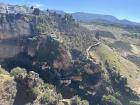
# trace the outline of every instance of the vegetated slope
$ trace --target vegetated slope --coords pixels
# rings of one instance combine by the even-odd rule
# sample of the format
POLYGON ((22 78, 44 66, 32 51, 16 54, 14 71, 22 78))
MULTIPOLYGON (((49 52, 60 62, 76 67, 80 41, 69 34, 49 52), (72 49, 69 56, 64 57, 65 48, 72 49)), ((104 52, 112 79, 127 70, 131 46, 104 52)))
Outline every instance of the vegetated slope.
MULTIPOLYGON (((104 91, 101 91, 105 84, 101 70, 99 65, 94 64, 90 61, 86 59, 86 50, 89 46, 97 41, 94 36, 92 32, 78 25, 73 19, 71 15, 67 14, 63 16, 58 14, 47 11, 44 12, 37 9, 32 13, 27 15, 25 14, 2 14, 1 23, 5 25, 8 24, 9 27, 6 28, 6 31, 2 31, 2 36, 6 36, 9 32, 9 37, 2 38, 0 45, 4 47, 1 48, 2 54, 1 53, 2 66, 5 67, 10 72, 12 68, 19 66, 25 68, 29 71, 33 70, 38 73, 43 80, 47 83, 54 84, 56 87, 58 92, 61 92, 63 97, 67 99, 71 99, 73 97, 77 95, 83 99, 88 100, 91 105, 100 102, 104 91), (17 24, 19 20, 21 24, 25 23, 27 24, 23 27, 15 27, 17 24), (10 52, 11 44, 14 48, 10 52), (13 23, 14 30, 10 27, 13 23), (24 27, 24 29, 23 33, 20 33, 24 27), (10 33, 10 28, 14 33, 10 33), (29 30, 28 33, 24 34, 27 30, 29 30), (26 29, 26 25, 30 27, 26 29), (96 96, 96 100, 92 99, 96 96), (18 30, 18 34, 13 34, 17 32, 18 30), (12 55, 11 52, 15 52, 12 55), (5 54, 4 58, 2 55, 5 54), (15 47, 18 47, 17 50, 15 47), (17 29, 20 28, 21 30, 17 29)), ((19 98, 25 92, 19 91, 19 98)), ((22 97, 23 103, 27 102, 24 97, 22 97)), ((16 100, 16 101, 15 105, 20 102, 16 100)), ((24 89, 24 85, 19 88, 24 89)), ((25 87, 25 91, 29 89, 25 87)), ((32 97, 27 98, 32 100, 32 97)), ((58 104, 53 104, 56 105, 58 104)))
MULTIPOLYGON (((100 37, 100 39, 104 40, 107 45, 114 49, 116 49, 117 52, 122 56, 129 59, 129 56, 134 56, 138 58, 140 55, 140 45, 139 47, 140 40, 139 35, 140 37, 140 33, 135 30, 135 27, 131 29, 127 28, 123 28, 121 27, 115 26, 108 24, 105 25, 101 23, 100 24, 96 23, 87 23, 89 24, 82 23, 81 25, 92 31, 100 37), (106 34, 106 33, 112 33, 107 35, 106 34)), ((137 62, 133 62, 134 60, 133 58, 132 62, 135 63, 137 62)), ((136 60, 138 60, 137 58, 136 60)))
POLYGON ((138 56, 130 55, 129 54, 128 59, 133 62, 140 67, 140 57, 138 56))
POLYGON ((0 97, 0 101, 1 105, 5 105, 3 104, 8 105, 12 105, 14 103, 15 97, 17 91, 16 90, 16 84, 14 80, 13 82, 13 77, 10 77, 9 73, 4 70, 5 69, 0 68, 0 94, 1 92, 0 97))
POLYGON ((56 92, 56 88, 53 85, 46 83, 45 84, 41 78, 39 78, 39 74, 35 73, 36 72, 30 71, 29 73, 24 69, 18 67, 13 69, 12 69, 10 74, 4 70, 5 69, 0 68, 0 78, 1 82, 0 83, 0 93, 1 91, 0 98, 0 104, 3 105, 30 105, 28 104, 34 105, 38 105, 42 104, 47 105, 61 105, 70 104, 71 105, 75 104, 88 105, 88 102, 84 100, 82 100, 77 96, 74 97, 70 99, 63 99, 61 94, 56 92))
POLYGON ((139 89, 140 83, 139 78, 140 80, 140 68, 138 66, 131 62, 127 59, 124 58, 119 55, 120 54, 110 48, 106 45, 105 44, 101 44, 101 45, 91 52, 91 57, 93 54, 93 59, 95 55, 98 59, 99 59, 105 62, 107 61, 109 65, 112 69, 114 69, 118 72, 123 76, 127 78, 128 83, 128 87, 129 86, 133 89, 138 92, 139 95, 140 92, 138 91, 139 89))
POLYGON ((140 33, 134 30, 136 28, 132 29, 134 28, 130 29, 125 28, 127 29, 125 29, 121 27, 115 26, 109 24, 105 25, 101 23, 102 24, 94 23, 81 23, 82 26, 94 32, 99 31, 99 32, 102 31, 108 32, 112 33, 115 38, 116 39, 109 37, 111 38, 109 38, 105 36, 101 35, 102 38, 107 40, 108 41, 112 43, 117 40, 118 41, 128 42, 129 43, 139 45, 140 39, 137 37, 140 36, 140 33))
MULTIPOLYGON (((28 95, 28 89, 30 92, 30 79, 31 81, 31 86, 33 86, 33 93, 38 94, 38 88, 40 89, 39 94, 36 98, 41 100, 41 102, 44 102, 44 97, 47 102, 49 101, 52 102, 56 102, 57 96, 56 92, 51 93, 44 96, 44 91, 46 91, 47 87, 42 86, 42 82, 38 81, 34 84, 34 79, 36 82, 36 78, 34 76, 38 78, 39 76, 43 79, 45 83, 49 83, 56 86, 56 91, 62 94, 63 98, 66 98, 66 100, 62 100, 69 103, 71 98, 77 95, 83 99, 88 100, 89 104, 92 105, 97 104, 102 105, 109 104, 113 104, 117 103, 126 105, 123 101, 116 96, 115 95, 116 92, 113 91, 113 85, 108 81, 113 81, 113 79, 106 80, 104 72, 100 63, 103 59, 99 59, 99 63, 96 63, 91 60, 86 58, 86 49, 89 47, 99 42, 95 37, 95 33, 89 30, 75 22, 72 16, 68 14, 61 15, 54 12, 50 12, 49 10, 45 11, 41 11, 35 7, 32 13, 26 14, 1 14, 2 33, 1 36, 2 36, 0 45, 4 47, 1 48, 2 53, 1 57, 2 61, 2 66, 6 68, 13 75, 22 70, 16 69, 13 70, 12 68, 19 66, 26 69, 30 73, 26 75, 25 70, 25 75, 16 76, 22 81, 23 79, 23 84, 19 86, 20 92, 19 90, 17 99, 15 103, 19 103, 18 98, 21 97, 22 103, 26 103, 31 101, 33 102, 32 96, 28 95), (29 100, 25 100, 26 98, 20 96, 26 92, 25 97, 27 94, 29 100), (14 49, 10 52, 11 45, 19 47, 14 49), (29 86, 26 87, 26 82, 29 82, 29 86), (22 34, 19 32, 23 30, 21 29, 25 29, 22 34), (6 55, 2 58, 3 53, 6 55), (26 23, 24 25, 20 25, 20 24, 26 23), (34 70, 36 73, 30 71, 34 70), (8 26, 6 29, 4 26, 8 26), (25 35, 24 32, 28 32, 25 35), (15 52, 12 54, 11 56, 11 52, 15 52), (17 28, 17 23, 19 26, 17 28), (51 96, 51 98, 47 97, 51 96), (20 28, 20 30, 17 29, 20 28), (25 90, 25 91, 20 90, 25 90)), ((138 99, 136 94, 134 94, 132 90, 128 87, 128 96, 132 98, 126 100, 127 105, 128 104, 130 100, 138 99)), ((119 77, 118 83, 117 83, 119 87, 125 87, 126 82, 125 78, 121 78, 120 75, 116 75, 119 77), (124 84, 122 83, 120 82, 125 82, 124 84)), ((78 97, 75 104, 69 104, 72 105, 78 105, 80 101, 78 97)), ((103 36, 104 32, 107 34, 111 32, 101 31, 103 36)), ((54 103, 53 105, 58 105, 58 103, 54 103)), ((108 35, 112 37, 112 34, 108 35)), ((103 53, 103 54, 100 55, 107 55, 103 53)), ((118 92, 120 89, 118 87, 118 92)), ((111 66, 115 64, 111 64, 111 66)), ((118 95, 122 96, 121 94, 118 95)), ((20 105, 16 104, 14 105, 20 105)))

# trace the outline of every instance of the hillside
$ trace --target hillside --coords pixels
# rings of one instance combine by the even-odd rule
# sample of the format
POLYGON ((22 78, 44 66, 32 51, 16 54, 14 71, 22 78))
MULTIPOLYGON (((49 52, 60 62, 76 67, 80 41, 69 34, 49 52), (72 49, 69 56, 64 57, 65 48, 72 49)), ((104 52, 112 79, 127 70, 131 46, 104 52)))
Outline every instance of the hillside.
POLYGON ((126 78, 127 78, 128 86, 129 86, 133 89, 139 90, 140 82, 139 80, 140 76, 139 72, 140 68, 133 63, 126 59, 122 57, 117 53, 106 45, 103 44, 101 45, 97 48, 96 47, 95 52, 93 49, 93 52, 91 50, 91 55, 92 57, 92 52, 93 54, 93 59, 95 55, 97 58, 96 57, 97 61, 99 59, 103 61, 104 63, 107 62, 108 62, 110 68, 113 69, 117 70, 117 72, 118 72, 123 76, 126 78), (135 82, 132 81, 136 80, 135 81, 135 82))
POLYGON ((119 54, 125 58, 127 58, 131 61, 137 65, 139 65, 139 59, 138 59, 140 55, 139 56, 140 46, 139 47, 140 38, 139 40, 140 33, 135 30, 135 28, 132 29, 119 27, 118 26, 114 26, 109 24, 107 26, 103 24, 99 24, 93 23, 88 24, 82 23, 81 25, 85 27, 90 30, 96 34, 98 33, 101 39, 105 41, 106 44, 110 47, 115 49, 119 54))
MULTIPOLYGON (((11 81, 10 87, 6 85, 8 89, 14 88, 7 92, 3 91, 5 88, 5 84, 1 83, 1 88, 2 94, 8 94, 8 96, 13 96, 12 98, 4 100, 1 96, 0 102, 3 105, 18 105, 22 103, 21 105, 27 105, 29 104, 34 105, 38 104, 55 105, 131 105, 133 103, 139 103, 139 67, 135 64, 127 59, 122 55, 124 50, 128 55, 130 54, 135 55, 136 52, 138 52, 136 46, 139 46, 139 39, 135 40, 136 38, 131 37, 132 32, 120 27, 114 27, 101 25, 97 24, 91 24, 79 23, 75 21, 71 14, 65 14, 61 15, 49 10, 43 11, 38 8, 22 6, 8 5, 4 5, 2 9, 4 13, 0 13, 0 63, 3 68, 1 76, 3 76, 2 81, 6 82, 11 81), (89 53, 91 46, 97 47, 91 52, 91 57, 89 53), (7 12, 5 12, 5 7, 12 8, 7 12), (25 11, 19 13, 18 8, 25 11), (121 44, 126 46, 120 47, 117 43, 121 44), (127 40, 123 35, 126 34, 127 40), (5 71, 7 74, 2 73, 5 71), (118 43, 121 41, 123 43, 118 43), (130 37, 131 39, 127 38, 130 37), (126 39, 125 41, 122 40, 126 39)), ((136 37, 140 34, 138 33, 135 37, 136 37)))
POLYGON ((108 23, 113 24, 117 24, 120 25, 118 24, 123 25, 140 25, 139 23, 133 22, 125 19, 121 20, 120 20, 113 16, 109 15, 97 14, 91 13, 77 12, 76 13, 72 13, 72 15, 74 18, 75 19, 78 21, 90 23, 95 22, 103 23, 107 23, 108 25, 108 23))
POLYGON ((0 101, 1 105, 27 105, 29 104, 34 105, 45 104, 50 105, 54 104, 56 105, 73 104, 77 104, 88 105, 88 102, 84 100, 82 100, 78 97, 76 96, 70 99, 63 99, 61 94, 56 92, 55 86, 54 86, 50 84, 44 83, 42 79, 40 79, 38 74, 32 71, 31 70, 28 74, 26 71, 27 70, 18 67, 13 69, 12 69, 10 74, 6 73, 6 74, 3 72, 7 72, 4 69, 0 68, 1 73, 0 75, 1 77, 0 90, 2 94, 0 96, 0 101))

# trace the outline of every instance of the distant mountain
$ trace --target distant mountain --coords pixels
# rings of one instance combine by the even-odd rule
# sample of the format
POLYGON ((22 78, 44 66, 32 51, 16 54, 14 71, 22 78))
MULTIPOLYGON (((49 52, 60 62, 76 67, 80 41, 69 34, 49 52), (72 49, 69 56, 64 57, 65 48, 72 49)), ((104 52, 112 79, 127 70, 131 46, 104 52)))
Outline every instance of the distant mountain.
POLYGON ((79 12, 75 12, 77 13, 72 13, 73 17, 78 21, 89 22, 96 22, 94 21, 99 22, 106 22, 104 23, 110 22, 119 24, 134 25, 140 25, 140 23, 133 22, 125 19, 124 20, 120 20, 117 18, 111 15, 107 15, 97 14, 89 13, 79 12))
POLYGON ((78 12, 76 13, 72 13, 73 16, 76 20, 81 21, 87 21, 100 20, 105 20, 114 22, 115 20, 115 22, 119 20, 115 17, 110 15, 93 14, 89 13, 78 12))
POLYGON ((61 10, 49 10, 52 14, 52 12, 56 12, 58 14, 65 15, 63 14, 67 13, 61 10))
MULTIPOLYGON (((127 20, 127 19, 120 20, 117 18, 111 15, 96 14, 92 13, 81 12, 77 12, 75 13, 71 13, 71 14, 74 18, 76 21, 89 22, 97 22, 104 23, 108 23, 113 24, 111 23, 115 24, 128 25, 140 25, 140 23, 135 22, 127 20)), ((59 14, 64 15, 66 12, 59 10, 50 10, 50 12, 55 12, 59 14)))

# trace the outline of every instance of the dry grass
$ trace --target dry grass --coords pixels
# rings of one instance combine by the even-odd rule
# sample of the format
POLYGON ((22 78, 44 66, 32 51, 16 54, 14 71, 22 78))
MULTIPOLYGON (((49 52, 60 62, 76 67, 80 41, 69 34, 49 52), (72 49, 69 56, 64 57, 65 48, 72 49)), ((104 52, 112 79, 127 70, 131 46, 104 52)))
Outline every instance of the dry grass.
POLYGON ((128 86, 129 86, 133 89, 137 90, 137 88, 140 88, 140 68, 130 61, 122 57, 117 53, 114 51, 109 47, 107 45, 101 44, 99 47, 92 51, 93 54, 91 55, 96 55, 96 60, 98 56, 98 60, 99 59, 103 61, 107 60, 111 68, 115 67, 118 72, 120 72, 120 74, 127 78, 128 82, 128 86))

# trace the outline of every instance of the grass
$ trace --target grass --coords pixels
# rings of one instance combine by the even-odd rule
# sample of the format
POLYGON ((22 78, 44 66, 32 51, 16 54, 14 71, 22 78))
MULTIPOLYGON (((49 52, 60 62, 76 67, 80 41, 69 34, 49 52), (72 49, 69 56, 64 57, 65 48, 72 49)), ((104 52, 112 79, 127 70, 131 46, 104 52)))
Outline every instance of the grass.
POLYGON ((131 61, 135 63, 136 65, 140 67, 140 57, 138 56, 132 55, 128 55, 127 58, 131 61))
POLYGON ((136 65, 130 61, 122 57, 116 52, 106 45, 105 44, 101 44, 97 49, 96 47, 96 51, 94 48, 92 52, 93 54, 91 55, 96 55, 96 60, 97 58, 105 62, 107 60, 111 68, 115 67, 118 72, 120 72, 120 74, 127 78, 128 82, 128 84, 132 89, 140 87, 140 80, 139 82, 140 76, 140 68, 136 65))
POLYGON ((126 42, 121 41, 117 41, 112 44, 110 44, 110 48, 111 47, 118 49, 131 51, 132 48, 130 44, 126 42))

